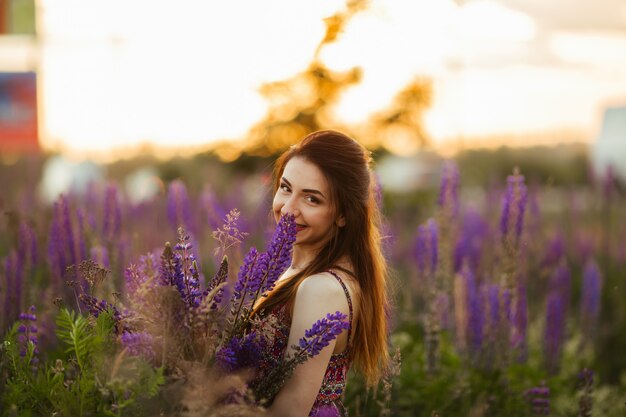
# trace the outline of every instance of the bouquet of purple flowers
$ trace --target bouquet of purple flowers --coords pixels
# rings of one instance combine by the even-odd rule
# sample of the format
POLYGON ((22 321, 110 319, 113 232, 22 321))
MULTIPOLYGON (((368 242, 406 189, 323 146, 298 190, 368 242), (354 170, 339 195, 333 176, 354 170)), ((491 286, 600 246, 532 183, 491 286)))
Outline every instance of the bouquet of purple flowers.
MULTIPOLYGON (((121 312, 114 306, 90 296, 80 297, 94 315, 106 309, 112 309, 118 324, 119 339, 126 355, 135 356, 164 368, 169 381, 161 390, 170 405, 178 403, 180 408, 201 413, 211 412, 222 407, 253 407, 258 413, 259 405, 271 402, 297 365, 316 355, 348 326, 347 317, 338 311, 318 320, 299 342, 269 373, 259 375, 258 367, 269 355, 270 335, 256 329, 270 325, 254 326, 255 322, 264 319, 251 315, 252 310, 258 300, 274 288, 277 281, 290 264, 296 233, 294 216, 283 216, 278 223, 266 251, 262 252, 252 247, 245 257, 236 278, 230 279, 228 258, 224 256, 216 274, 203 286, 198 264, 190 238, 181 227, 178 232, 178 242, 173 247, 167 242, 160 258, 151 252, 125 270, 127 309, 121 312)), ((232 210, 227 219, 231 234, 238 212, 232 210)))

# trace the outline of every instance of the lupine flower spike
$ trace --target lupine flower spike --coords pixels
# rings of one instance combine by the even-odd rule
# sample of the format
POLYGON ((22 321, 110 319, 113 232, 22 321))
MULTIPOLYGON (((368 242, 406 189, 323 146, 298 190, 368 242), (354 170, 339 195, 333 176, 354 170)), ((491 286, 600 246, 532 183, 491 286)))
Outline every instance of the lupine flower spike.
POLYGON ((39 353, 37 332, 38 334, 38 329, 35 323, 38 320, 35 314, 36 310, 34 305, 29 308, 28 313, 20 313, 19 318, 20 324, 17 331, 18 333, 18 341, 20 348, 20 357, 26 357, 29 353, 30 349, 32 349, 32 357, 30 357, 30 364, 33 371, 37 370, 37 365, 39 361, 37 356, 39 353))

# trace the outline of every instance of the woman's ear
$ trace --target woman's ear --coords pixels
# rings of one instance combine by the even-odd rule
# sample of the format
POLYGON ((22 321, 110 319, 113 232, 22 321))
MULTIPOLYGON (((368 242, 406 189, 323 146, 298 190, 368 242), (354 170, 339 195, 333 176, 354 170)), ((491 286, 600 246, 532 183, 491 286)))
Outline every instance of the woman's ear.
POLYGON ((337 226, 340 227, 344 227, 346 223, 345 218, 343 215, 340 215, 336 221, 337 226))

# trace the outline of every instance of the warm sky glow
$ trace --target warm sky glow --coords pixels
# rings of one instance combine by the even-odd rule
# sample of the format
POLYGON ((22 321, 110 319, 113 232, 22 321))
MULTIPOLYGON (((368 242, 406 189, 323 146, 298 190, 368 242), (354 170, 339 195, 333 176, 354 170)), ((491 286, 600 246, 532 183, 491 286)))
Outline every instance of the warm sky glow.
MULTIPOLYGON (((114 147, 131 147, 146 141, 168 147, 201 146, 214 140, 242 138, 252 124, 263 116, 266 104, 255 90, 263 82, 285 78, 305 69, 324 30, 323 19, 342 7, 343 1, 243 0, 216 1, 202 0, 39 0, 39 31, 41 39, 40 85, 41 89, 42 141, 45 147, 104 152, 114 147)), ((338 42, 325 49, 320 57, 334 70, 363 67, 363 82, 346 92, 337 110, 338 118, 356 124, 388 103, 396 92, 418 74, 434 79, 435 103, 426 116, 427 129, 439 145, 465 137, 503 133, 547 132, 562 129, 578 130, 583 138, 595 136, 603 104, 626 103, 626 28, 614 22, 618 0, 598 0, 587 19, 570 19, 538 1, 373 0, 369 9, 355 16, 338 42)), ((565 0, 553 0, 571 13, 581 14, 565 0)), ((626 7, 617 10, 626 22, 626 7)))

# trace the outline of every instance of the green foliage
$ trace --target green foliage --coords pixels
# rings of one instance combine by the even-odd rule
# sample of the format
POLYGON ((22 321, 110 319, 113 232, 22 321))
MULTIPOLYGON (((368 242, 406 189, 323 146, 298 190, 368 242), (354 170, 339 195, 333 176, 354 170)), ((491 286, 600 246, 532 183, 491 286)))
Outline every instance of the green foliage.
POLYGON ((56 320, 57 326, 56 335, 65 347, 61 352, 61 357, 52 358, 35 369, 31 364, 34 353, 34 345, 30 342, 25 356, 20 356, 16 323, 7 334, 2 344, 0 365, 2 388, 0 399, 1 416, 15 416, 54 415, 62 417, 81 416, 111 416, 134 415, 141 410, 142 402, 157 395, 160 386, 164 384, 163 368, 156 368, 140 358, 127 356, 116 352, 115 322, 111 311, 103 312, 94 320, 67 309, 61 309, 56 320))

